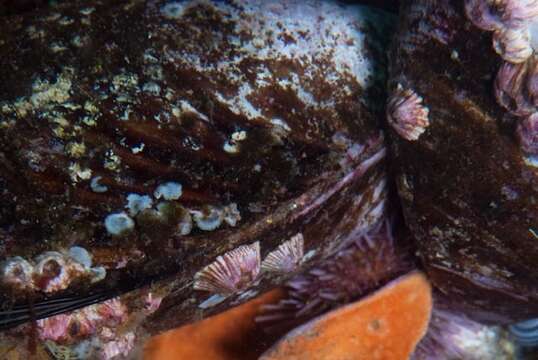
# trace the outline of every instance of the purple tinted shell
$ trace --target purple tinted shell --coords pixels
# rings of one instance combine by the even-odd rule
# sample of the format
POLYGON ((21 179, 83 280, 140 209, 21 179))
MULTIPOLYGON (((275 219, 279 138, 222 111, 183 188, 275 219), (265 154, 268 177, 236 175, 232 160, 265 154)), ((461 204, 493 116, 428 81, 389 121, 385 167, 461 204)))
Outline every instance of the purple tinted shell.
POLYGON ((501 15, 497 8, 491 5, 489 1, 483 0, 465 0, 465 8, 466 14, 468 18, 474 25, 483 30, 489 31, 493 31, 504 27, 502 22, 501 15))
POLYGON ((494 87, 495 95, 498 103, 514 115, 519 116, 527 116, 535 111, 535 107, 531 102, 528 96, 527 83, 528 70, 529 66, 533 66, 534 61, 530 61, 518 64, 512 64, 505 61, 498 71, 494 87))
POLYGON ((533 155, 538 155, 538 113, 534 113, 529 116, 525 118, 518 124, 517 133, 521 148, 525 153, 533 155))

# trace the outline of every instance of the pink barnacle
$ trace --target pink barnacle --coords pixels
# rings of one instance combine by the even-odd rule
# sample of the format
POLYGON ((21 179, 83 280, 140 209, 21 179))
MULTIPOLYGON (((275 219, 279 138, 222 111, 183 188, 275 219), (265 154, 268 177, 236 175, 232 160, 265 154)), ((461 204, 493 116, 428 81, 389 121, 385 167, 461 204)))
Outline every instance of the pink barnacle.
POLYGON ((246 288, 255 280, 260 270, 260 251, 259 242, 247 245, 243 245, 219 257, 212 263, 195 274, 194 281, 194 289, 199 290, 203 290, 222 295, 229 295, 246 288))
POLYGON ((263 261, 261 265, 262 270, 273 272, 288 273, 294 271, 300 263, 304 254, 304 241, 302 233, 298 233, 290 239, 283 243, 276 249, 269 253, 263 261))
POLYGON ((538 0, 495 0, 504 5, 503 9, 502 18, 505 25, 513 28, 516 27, 524 27, 529 23, 535 20, 538 16, 538 0))
POLYGON ((392 128, 404 139, 412 141, 417 140, 429 125, 428 115, 430 110, 422 104, 423 99, 410 89, 405 89, 399 84, 397 88, 388 101, 387 108, 387 119, 392 128))
POLYGON ((533 53, 533 49, 531 45, 529 30, 525 27, 518 28, 506 28, 495 32, 493 36, 493 49, 505 60, 512 63, 521 63, 527 60, 533 53))
POLYGON ((71 321, 71 315, 65 314, 61 314, 59 315, 53 316, 45 319, 39 320, 37 322, 38 335, 41 340, 51 340, 57 342, 62 342, 66 341, 70 339, 69 329, 69 325, 71 321))
POLYGON ((518 116, 525 116, 529 115, 535 111, 535 107, 528 95, 535 97, 527 91, 536 87, 532 84, 536 81, 532 75, 534 72, 534 65, 535 61, 528 61, 520 64, 513 64, 508 62, 504 62, 498 71, 494 86, 494 92, 498 103, 506 109, 512 114, 518 116), (531 69, 531 83, 528 82, 529 68, 531 69), (529 85, 533 86, 529 89, 526 87, 529 85))
POLYGON ((517 128, 517 133, 521 148, 526 153, 532 155, 538 155, 538 113, 534 113, 520 121, 517 128))
POLYGON ((152 313, 156 311, 159 308, 163 298, 162 296, 157 296, 153 294, 155 293, 149 292, 146 296, 144 300, 144 308, 148 313, 152 313))
POLYGON ((128 313, 127 307, 123 304, 119 298, 114 298, 97 305, 97 313, 101 318, 103 322, 110 325, 110 324, 121 324, 127 319, 128 313))

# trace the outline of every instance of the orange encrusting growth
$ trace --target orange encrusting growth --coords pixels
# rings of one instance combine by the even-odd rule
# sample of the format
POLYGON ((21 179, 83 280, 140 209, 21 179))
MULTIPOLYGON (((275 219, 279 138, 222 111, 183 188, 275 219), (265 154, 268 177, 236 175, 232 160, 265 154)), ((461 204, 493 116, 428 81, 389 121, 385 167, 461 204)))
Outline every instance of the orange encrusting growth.
POLYGON ((144 348, 144 360, 176 360, 185 359, 196 360, 200 359, 207 360, 218 360, 257 359, 260 355, 274 339, 270 339, 254 321, 255 316, 259 313, 260 305, 277 302, 284 294, 279 288, 246 303, 219 314, 195 323, 187 325, 164 333, 151 339, 144 348))
POLYGON ((260 360, 320 360, 324 359, 339 360, 349 359, 360 360, 402 360, 409 359, 417 344, 427 331, 432 306, 431 287, 424 275, 418 272, 412 272, 393 281, 368 297, 325 314, 300 327, 293 330, 262 356, 260 360))

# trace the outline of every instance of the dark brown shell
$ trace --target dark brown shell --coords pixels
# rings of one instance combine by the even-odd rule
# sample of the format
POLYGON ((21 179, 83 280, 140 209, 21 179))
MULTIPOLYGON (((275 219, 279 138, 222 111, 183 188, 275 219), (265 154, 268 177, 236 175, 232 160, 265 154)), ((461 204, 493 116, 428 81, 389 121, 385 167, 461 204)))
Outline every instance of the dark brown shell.
MULTIPOLYGON (((7 18, 0 23, 0 215, 0 259, 16 256, 30 259, 47 250, 61 251, 75 245, 88 249, 95 263, 107 268, 107 278, 95 284, 78 283, 51 297, 70 296, 83 299, 89 292, 109 296, 161 279, 157 286, 169 293, 158 315, 158 328, 168 328, 193 319, 209 294, 191 289, 194 275, 218 256, 239 246, 260 241, 262 258, 296 233, 303 233, 306 252, 315 251, 314 260, 328 255, 339 242, 377 221, 383 213, 386 193, 383 167, 384 149, 372 99, 383 93, 383 79, 371 75, 384 61, 381 35, 386 33, 384 22, 361 20, 338 7, 313 7, 306 28, 287 28, 291 13, 303 3, 258 5, 254 11, 240 5, 151 1, 109 1, 75 2, 46 12, 7 18), (188 235, 178 234, 177 225, 188 211, 207 211, 208 207, 220 208, 236 203, 240 216, 236 224, 223 224, 212 232, 195 227, 188 235), (108 215, 126 211, 128 194, 146 195, 153 198, 153 207, 133 216, 134 230, 113 237, 104 224, 108 215), (155 207, 160 200, 153 195, 158 186, 169 181, 182 185, 182 196, 168 201, 160 216, 155 207), (363 31, 366 43, 352 35, 363 31), (314 15, 331 10, 325 19, 314 15), (314 33, 312 26, 327 30, 314 33)), ((27 295, 7 286, 2 303, 24 305, 27 295)), ((282 282, 282 278, 263 275, 250 292, 257 293, 282 282)), ((247 298, 231 298, 201 316, 220 310, 247 298)), ((38 292, 31 295, 38 304, 44 296, 38 292)))
POLYGON ((517 119, 509 114, 497 103, 493 93, 494 81, 502 61, 491 47, 490 35, 473 26, 465 17, 462 2, 407 1, 403 6, 400 31, 391 53, 390 85, 394 90, 398 83, 421 94, 424 106, 428 107, 430 125, 417 141, 409 142, 391 131, 393 161, 406 221, 416 239, 420 255, 433 283, 456 303, 465 305, 476 318, 497 321, 510 321, 538 315, 538 249, 535 231, 538 221, 536 199, 538 188, 538 170, 529 163, 519 146, 515 130, 517 119))

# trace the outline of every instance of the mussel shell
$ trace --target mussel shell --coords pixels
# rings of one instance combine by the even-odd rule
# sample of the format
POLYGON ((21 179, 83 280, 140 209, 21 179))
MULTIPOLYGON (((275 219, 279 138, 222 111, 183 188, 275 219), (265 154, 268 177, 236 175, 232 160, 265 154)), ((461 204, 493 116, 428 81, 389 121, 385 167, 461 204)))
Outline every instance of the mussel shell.
MULTIPOLYGON (((190 288, 194 274, 221 254, 243 244, 260 241, 262 257, 298 231, 304 234, 306 251, 315 250, 320 258, 359 229, 375 223, 383 214, 386 195, 383 164, 384 152, 376 102, 383 93, 384 46, 392 18, 383 18, 374 11, 327 2, 271 2, 243 1, 233 6, 227 2, 151 1, 76 1, 27 16, 7 17, 0 24, 0 230, 9 243, 0 247, 0 259, 16 256, 31 258, 43 252, 78 246, 88 250, 94 266, 105 266, 107 275, 102 282, 67 289, 61 296, 114 295, 160 279, 171 294, 163 303, 171 312, 158 326, 163 329, 192 319, 205 295, 190 288), (194 226, 188 235, 177 230, 188 209, 199 211, 209 206, 222 207, 236 205, 240 214, 209 232, 194 226), (153 202, 130 217, 127 198, 131 194, 153 197, 153 202), (153 196, 160 185, 176 183, 168 200, 160 187, 158 199, 153 196), (123 214, 125 221, 105 222, 110 214, 123 214), (167 210, 157 207, 164 199, 167 210)), ((23 307, 25 297, 7 290, 3 296, 23 307)), ((257 284, 260 291, 283 281, 277 277, 257 284)), ((229 307, 232 298, 202 315, 229 307)), ((38 304, 43 295, 36 293, 33 298, 38 304)))
POLYGON ((433 2, 418 0, 402 6, 402 26, 390 54, 390 88, 396 89, 398 84, 419 94, 429 111, 429 127, 416 141, 407 141, 391 131, 394 170, 406 221, 416 240, 420 255, 432 282, 455 303, 465 307, 477 319, 496 322, 509 322, 538 315, 538 245, 533 230, 538 223, 538 209, 536 205, 538 174, 537 169, 525 162, 525 155, 520 149, 515 132, 516 118, 510 115, 497 103, 493 93, 494 80, 502 60, 492 49, 490 35, 473 26, 466 18, 463 7, 451 2, 433 2))

